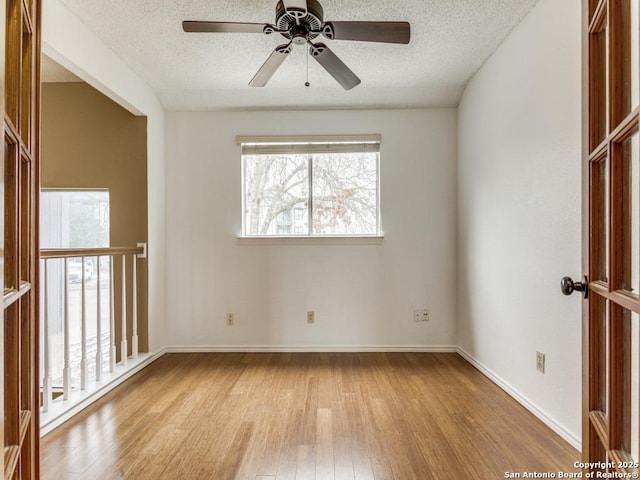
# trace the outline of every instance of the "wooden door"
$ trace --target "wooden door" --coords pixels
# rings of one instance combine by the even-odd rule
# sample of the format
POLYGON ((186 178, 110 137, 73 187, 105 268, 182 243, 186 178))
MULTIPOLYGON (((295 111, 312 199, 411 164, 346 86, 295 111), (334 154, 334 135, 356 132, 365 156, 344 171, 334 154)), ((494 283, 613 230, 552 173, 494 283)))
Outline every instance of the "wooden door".
POLYGON ((640 0, 583 0, 583 7, 583 205, 584 233, 583 250, 584 268, 588 276, 588 296, 583 308, 583 460, 587 463, 603 462, 588 470, 606 472, 637 472, 640 438, 639 420, 640 402, 638 382, 640 363, 640 300, 638 295, 640 283, 640 136, 637 130, 640 110, 640 0))
POLYGON ((38 416, 39 408, 38 363, 37 280, 38 276, 37 221, 39 180, 40 54, 40 0, 6 0, 0 8, 3 14, 4 66, 2 103, 4 112, 2 125, 4 137, 3 150, 4 167, 2 176, 4 193, 0 198, 4 203, 4 254, 0 256, 4 261, 4 276, 0 277, 4 286, 3 333, 3 383, 4 479, 39 479, 39 425, 38 416))

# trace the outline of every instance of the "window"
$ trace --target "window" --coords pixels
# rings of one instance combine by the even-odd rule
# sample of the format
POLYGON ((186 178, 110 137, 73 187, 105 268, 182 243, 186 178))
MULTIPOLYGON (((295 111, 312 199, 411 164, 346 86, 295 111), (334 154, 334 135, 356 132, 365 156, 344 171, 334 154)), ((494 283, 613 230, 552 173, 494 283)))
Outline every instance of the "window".
POLYGON ((41 248, 92 248, 109 247, 109 236, 110 223, 109 204, 109 190, 89 190, 77 189, 73 190, 51 189, 42 189, 40 197, 41 201, 40 228, 40 240, 41 248))
POLYGON ((242 149, 243 215, 243 236, 375 236, 380 234, 379 183, 379 135, 365 135, 356 137, 237 137, 242 149))

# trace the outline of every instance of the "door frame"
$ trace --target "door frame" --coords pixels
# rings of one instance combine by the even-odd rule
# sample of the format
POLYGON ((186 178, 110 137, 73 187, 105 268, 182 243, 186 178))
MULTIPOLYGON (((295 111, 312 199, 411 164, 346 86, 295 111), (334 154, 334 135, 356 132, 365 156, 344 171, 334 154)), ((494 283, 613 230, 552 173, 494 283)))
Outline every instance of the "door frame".
MULTIPOLYGON (((640 31, 640 5, 635 12, 638 18, 632 18, 634 0, 583 0, 581 15, 582 51, 582 268, 588 278, 588 298, 582 309, 582 459, 585 464, 599 463, 586 471, 615 471, 619 473, 634 473, 639 470, 626 462, 632 461, 634 446, 640 444, 640 419, 633 425, 633 414, 640 410, 633 402, 633 377, 638 375, 640 351, 632 359, 635 314, 640 314, 639 282, 637 278, 640 261, 636 261, 640 247, 632 232, 640 221, 632 217, 640 207, 632 202, 634 192, 640 191, 640 184, 632 183, 632 172, 640 168, 639 128, 640 110, 640 41, 632 33, 640 31), (633 151, 632 137, 637 143, 633 151)), ((636 349, 640 349, 640 339, 636 338, 636 349)), ((636 387, 636 404, 640 393, 636 387)))

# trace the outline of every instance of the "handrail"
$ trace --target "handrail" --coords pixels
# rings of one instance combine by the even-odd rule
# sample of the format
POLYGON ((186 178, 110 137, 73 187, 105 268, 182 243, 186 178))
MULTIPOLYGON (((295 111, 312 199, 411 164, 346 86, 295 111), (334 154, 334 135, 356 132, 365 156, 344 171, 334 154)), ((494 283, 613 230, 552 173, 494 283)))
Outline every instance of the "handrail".
POLYGON ((82 248, 72 249, 68 248, 62 249, 40 249, 40 258, 64 258, 102 256, 112 255, 135 254, 140 255, 144 253, 144 247, 110 247, 106 248, 82 248))

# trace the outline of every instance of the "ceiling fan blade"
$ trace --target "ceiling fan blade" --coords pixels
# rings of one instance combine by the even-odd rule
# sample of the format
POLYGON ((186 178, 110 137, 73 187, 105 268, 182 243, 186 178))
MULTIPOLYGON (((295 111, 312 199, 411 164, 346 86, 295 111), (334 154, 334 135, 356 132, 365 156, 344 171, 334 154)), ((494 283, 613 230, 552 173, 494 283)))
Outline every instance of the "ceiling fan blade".
POLYGON ((327 22, 323 27, 323 34, 328 38, 336 40, 348 40, 389 43, 408 44, 410 40, 410 24, 407 22, 378 22, 338 21, 336 22, 327 22))
POLYGON ((225 22, 193 21, 183 21, 182 23, 184 32, 227 33, 263 33, 267 24, 251 23, 225 22))
POLYGON ((288 44, 284 44, 277 47, 268 58, 250 82, 249 85, 253 87, 264 87, 286 58, 291 51, 291 42, 288 44))
POLYGON ((326 71, 332 75, 335 80, 342 85, 345 90, 349 90, 361 83, 361 81, 325 44, 321 43, 311 44, 310 50, 310 54, 326 71))
POLYGON ((294 11, 303 12, 307 12, 307 0, 282 0, 286 11, 289 12, 294 11))

